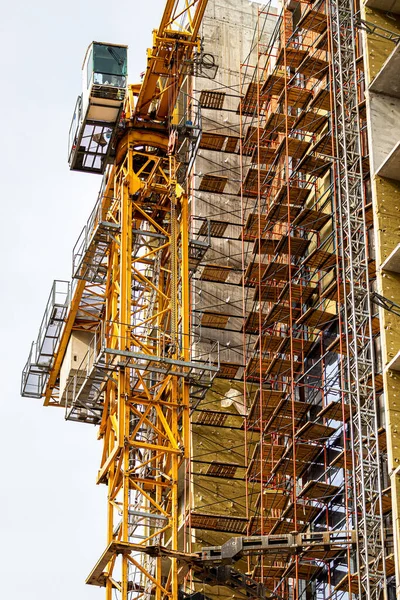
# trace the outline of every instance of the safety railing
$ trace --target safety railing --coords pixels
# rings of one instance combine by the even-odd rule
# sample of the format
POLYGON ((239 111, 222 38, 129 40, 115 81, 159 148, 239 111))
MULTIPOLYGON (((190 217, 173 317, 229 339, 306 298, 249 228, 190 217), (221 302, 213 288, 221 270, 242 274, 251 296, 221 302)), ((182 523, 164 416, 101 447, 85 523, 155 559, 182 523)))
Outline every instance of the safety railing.
POLYGON ((36 341, 32 345, 28 360, 23 370, 21 386, 21 396, 40 398, 43 393, 51 368, 62 331, 70 302, 71 288, 70 282, 66 281, 56 280, 53 283, 50 295, 48 299, 36 341))
MULTIPOLYGON (((104 279, 104 274, 100 275, 98 272, 102 261, 111 238, 109 234, 111 230, 119 230, 119 224, 114 221, 107 219, 105 207, 107 198, 103 195, 99 195, 95 205, 73 248, 72 257, 72 277, 74 278, 100 282, 104 279)), ((113 205, 113 198, 108 198, 110 205, 113 205)))

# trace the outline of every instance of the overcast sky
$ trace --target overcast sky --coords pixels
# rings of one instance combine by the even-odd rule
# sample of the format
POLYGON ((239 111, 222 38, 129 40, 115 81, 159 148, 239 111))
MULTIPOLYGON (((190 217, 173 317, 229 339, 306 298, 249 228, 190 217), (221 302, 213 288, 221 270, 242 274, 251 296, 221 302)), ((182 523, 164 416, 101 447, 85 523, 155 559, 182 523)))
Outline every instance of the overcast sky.
POLYGON ((165 0, 130 1, 72 0, 64 2, 46 0, 2 2, 0 25, 1 130, 0 153, 2 218, 0 239, 2 251, 1 336, 0 346, 2 379, 1 401, 0 563, 2 598, 12 600, 84 600, 104 598, 104 589, 87 586, 83 582, 105 548, 106 519, 105 486, 95 486, 102 444, 96 440, 96 429, 92 426, 65 422, 62 409, 44 408, 40 400, 19 398, 20 375, 32 341, 36 336, 53 279, 70 279, 72 248, 94 204, 100 183, 100 176, 69 172, 66 159, 69 124, 81 84, 81 66, 87 46, 93 40, 129 44, 129 82, 138 82, 146 63, 146 49, 151 43, 151 31, 158 26, 165 0))

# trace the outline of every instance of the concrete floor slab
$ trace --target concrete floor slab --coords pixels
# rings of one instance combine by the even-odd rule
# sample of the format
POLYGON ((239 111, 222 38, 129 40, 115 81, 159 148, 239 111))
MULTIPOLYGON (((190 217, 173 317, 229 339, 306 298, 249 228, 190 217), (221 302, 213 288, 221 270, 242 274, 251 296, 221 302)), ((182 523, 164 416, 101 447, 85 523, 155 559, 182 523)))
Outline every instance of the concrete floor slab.
POLYGON ((385 369, 395 371, 400 371, 400 349, 398 352, 390 362, 385 369))
POLYGON ((372 8, 387 12, 391 12, 396 14, 400 14, 400 0, 366 0, 365 4, 368 8, 372 8))
MULTIPOLYGON (((381 69, 371 83, 369 89, 374 92, 382 93, 393 97, 400 98, 400 79, 399 75, 400 71, 400 44, 398 44, 387 59, 381 69)), ((400 0, 399 1, 400 6, 400 0)))
POLYGON ((393 272, 400 273, 400 243, 397 246, 381 265, 381 269, 393 272))
POLYGON ((391 179, 395 180, 400 181, 400 141, 399 141, 380 166, 377 170, 377 175, 391 179))

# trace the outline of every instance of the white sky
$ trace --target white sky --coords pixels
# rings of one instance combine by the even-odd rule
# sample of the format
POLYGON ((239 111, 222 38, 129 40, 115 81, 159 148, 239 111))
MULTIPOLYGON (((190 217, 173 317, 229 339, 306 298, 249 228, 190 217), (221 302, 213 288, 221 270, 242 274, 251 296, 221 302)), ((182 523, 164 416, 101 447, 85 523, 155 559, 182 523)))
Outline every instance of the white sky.
POLYGON ((84 585, 84 580, 105 548, 106 518, 105 486, 98 487, 95 483, 101 450, 94 427, 65 422, 62 409, 44 408, 40 400, 21 399, 19 395, 21 371, 28 355, 31 342, 36 336, 53 279, 69 279, 71 275, 71 254, 73 246, 94 204, 100 183, 100 176, 69 172, 66 159, 68 132, 74 106, 81 84, 81 65, 87 45, 93 40, 129 44, 129 82, 138 82, 146 63, 146 49, 151 43, 151 31, 158 26, 165 0, 127 1, 84 0, 78 1, 22 0, 3 2, 0 23, 1 133, 0 152, 2 220, 1 234, 2 268, 0 365, 2 370, 0 454, 2 476, 0 486, 0 571, 2 583, 1 597, 11 600, 84 600, 104 598, 104 589, 84 585))

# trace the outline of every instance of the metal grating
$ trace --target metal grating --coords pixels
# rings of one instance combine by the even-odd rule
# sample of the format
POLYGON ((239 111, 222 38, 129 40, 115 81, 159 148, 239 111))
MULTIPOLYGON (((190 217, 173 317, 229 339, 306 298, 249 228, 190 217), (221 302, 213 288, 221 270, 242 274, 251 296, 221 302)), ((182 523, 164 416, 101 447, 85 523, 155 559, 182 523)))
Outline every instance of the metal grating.
POLYGON ((208 90, 201 91, 199 100, 201 108, 221 110, 223 107, 225 96, 225 92, 221 92, 208 90))
POLYGON ((210 235, 212 237, 224 237, 225 232, 228 226, 227 222, 215 220, 205 220, 202 224, 197 235, 202 236, 206 236, 210 235))
POLYGON ((247 525, 247 519, 238 517, 230 517, 223 515, 214 515, 192 512, 190 515, 189 526, 192 528, 241 534, 245 534, 247 525))
POLYGON ((236 473, 238 467, 235 465, 227 463, 212 462, 209 466, 207 471, 207 475, 211 475, 217 477, 225 478, 229 478, 233 477, 236 473))
POLYGON ((226 414, 215 411, 201 411, 194 424, 204 425, 208 425, 223 426, 226 420, 228 415, 226 414))

